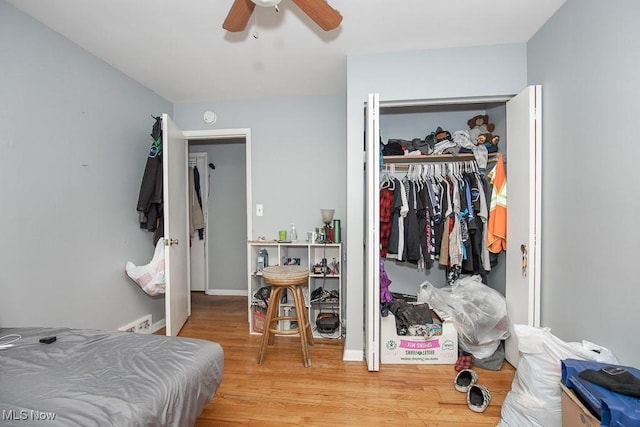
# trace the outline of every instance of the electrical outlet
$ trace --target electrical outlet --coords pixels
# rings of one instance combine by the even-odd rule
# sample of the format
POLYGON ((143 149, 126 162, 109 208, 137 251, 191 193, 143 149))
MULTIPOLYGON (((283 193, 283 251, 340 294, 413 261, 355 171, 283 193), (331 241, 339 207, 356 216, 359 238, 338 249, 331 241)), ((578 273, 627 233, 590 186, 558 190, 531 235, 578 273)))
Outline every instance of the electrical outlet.
POLYGON ((256 207, 256 216, 260 216, 259 217, 263 216, 263 205, 261 204, 257 204, 256 207))
POLYGON ((137 333, 144 334, 151 334, 152 319, 152 315, 148 314, 126 325, 119 328, 120 331, 137 333))

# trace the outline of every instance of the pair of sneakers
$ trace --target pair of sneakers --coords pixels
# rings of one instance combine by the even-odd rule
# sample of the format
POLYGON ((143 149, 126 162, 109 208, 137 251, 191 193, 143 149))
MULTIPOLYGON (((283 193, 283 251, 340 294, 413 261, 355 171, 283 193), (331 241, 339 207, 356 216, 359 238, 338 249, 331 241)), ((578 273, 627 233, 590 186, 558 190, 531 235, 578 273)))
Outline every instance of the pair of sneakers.
POLYGON ((468 406, 472 411, 481 413, 485 411, 489 404, 491 399, 491 395, 488 389, 484 385, 477 384, 478 376, 474 370, 470 369, 463 369, 459 371, 454 380, 455 389, 460 392, 467 392, 467 402, 468 406))

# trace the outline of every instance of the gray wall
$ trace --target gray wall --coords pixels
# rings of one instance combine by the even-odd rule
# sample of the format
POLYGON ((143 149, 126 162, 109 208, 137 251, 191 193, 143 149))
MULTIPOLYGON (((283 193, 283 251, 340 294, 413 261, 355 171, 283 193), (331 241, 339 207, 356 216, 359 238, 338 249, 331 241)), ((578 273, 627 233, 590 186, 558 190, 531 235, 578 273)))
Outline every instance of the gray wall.
POLYGON ((380 100, 412 100, 501 95, 512 95, 520 92, 526 85, 526 48, 524 44, 505 45, 420 51, 386 54, 356 55, 347 58, 347 171, 347 192, 349 196, 347 207, 347 266, 346 313, 347 333, 345 343, 345 360, 361 360, 363 356, 364 340, 363 310, 364 306, 363 271, 363 223, 364 219, 363 200, 363 164, 364 106, 369 92, 380 92, 380 100), (475 64, 486 64, 490 62, 491 66, 479 67, 475 64))
POLYGON ((635 0, 569 0, 528 43, 528 81, 543 86, 542 241, 542 324, 564 340, 588 340, 611 348, 623 364, 640 366, 640 349, 635 328, 640 322, 638 273, 632 268, 640 254, 640 231, 634 214, 640 210, 640 199, 637 181, 640 146, 635 125, 640 115, 640 55, 640 28, 637 23, 640 12, 640 3, 635 0))
POLYGON ((252 100, 187 104, 175 104, 173 118, 182 131, 210 129, 202 120, 203 112, 209 110, 216 112, 218 118, 215 124, 216 129, 251 128, 252 198, 254 205, 251 209, 253 222, 253 239, 263 235, 268 239, 277 239, 277 230, 289 230, 292 222, 296 225, 300 240, 311 229, 322 224, 320 208, 335 208, 335 218, 344 220, 346 212, 346 196, 344 192, 346 155, 345 138, 345 106, 344 95, 328 96, 259 99, 252 100), (255 204, 264 204, 264 217, 255 216, 255 204))
POLYGON ((138 228, 136 209, 139 187, 150 143, 151 114, 157 115, 171 110, 171 104, 47 28, 0 0, 0 220, 0 235, 4 238, 0 250, 0 326, 59 326, 101 328, 116 328, 151 312, 154 322, 164 318, 164 298, 151 299, 123 274, 125 261, 147 264, 154 253, 150 235, 138 228))
POLYGON ((208 161, 217 167, 213 170, 209 168, 200 174, 207 173, 209 182, 208 217, 208 227, 206 231, 209 248, 208 256, 209 272, 209 282, 205 291, 216 294, 247 295, 246 259, 247 255, 246 238, 246 189, 245 144, 243 140, 215 140, 190 144, 189 152, 207 152, 208 161))

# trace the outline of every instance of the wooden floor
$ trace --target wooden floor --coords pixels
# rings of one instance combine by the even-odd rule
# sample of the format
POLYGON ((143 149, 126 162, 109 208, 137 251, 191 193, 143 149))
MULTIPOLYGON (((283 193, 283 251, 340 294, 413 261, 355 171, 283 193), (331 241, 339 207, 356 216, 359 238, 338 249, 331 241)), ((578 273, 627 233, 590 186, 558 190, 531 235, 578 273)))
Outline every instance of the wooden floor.
POLYGON ((259 367, 256 362, 261 336, 249 336, 245 297, 209 296, 202 293, 192 293, 192 315, 180 332, 180 336, 202 338, 220 343, 225 351, 224 377, 221 385, 214 397, 205 407, 195 426, 475 426, 495 426, 500 418, 501 403, 511 387, 514 369, 506 363, 501 371, 476 370, 479 376, 479 383, 488 387, 493 397, 490 405, 484 413, 479 414, 467 409, 466 394, 455 390, 453 382, 456 372, 453 365, 381 365, 380 372, 368 373, 365 362, 342 362, 343 340, 318 339, 311 349, 312 366, 304 369, 298 338, 276 337, 275 345, 268 348, 264 364, 259 367))

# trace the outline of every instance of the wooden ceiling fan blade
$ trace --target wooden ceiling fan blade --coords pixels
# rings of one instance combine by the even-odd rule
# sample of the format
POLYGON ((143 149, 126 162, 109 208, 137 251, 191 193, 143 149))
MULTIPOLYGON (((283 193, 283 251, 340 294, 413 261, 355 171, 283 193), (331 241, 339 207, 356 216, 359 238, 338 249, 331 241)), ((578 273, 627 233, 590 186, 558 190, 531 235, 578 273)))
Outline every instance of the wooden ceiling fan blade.
POLYGON ((328 4, 325 0, 291 0, 304 12, 318 25, 324 30, 327 31, 333 30, 339 26, 342 20, 342 15, 328 4))
POLYGON ((246 27, 255 7, 255 3, 250 0, 235 0, 223 24, 223 29, 232 32, 242 32, 246 27))

